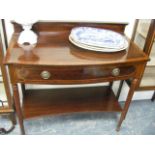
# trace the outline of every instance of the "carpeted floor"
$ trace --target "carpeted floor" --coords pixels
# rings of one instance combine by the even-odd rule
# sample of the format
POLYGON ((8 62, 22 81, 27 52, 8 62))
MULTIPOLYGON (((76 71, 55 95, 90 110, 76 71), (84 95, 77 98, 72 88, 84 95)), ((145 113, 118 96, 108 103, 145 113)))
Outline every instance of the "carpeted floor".
MULTIPOLYGON (((125 121, 123 122, 122 127, 120 132, 115 131, 118 120, 120 114, 114 113, 85 113, 71 114, 47 117, 34 119, 30 120, 26 120, 24 124, 25 124, 26 133, 29 135, 155 135, 155 103, 150 101, 151 100, 145 100, 141 101, 134 101, 130 107, 128 114, 125 121)), ((0 116, 0 127, 3 127, 8 128, 10 124, 6 117, 5 117, 0 116)), ((15 129, 11 134, 16 135, 20 134, 19 126, 17 125, 15 129)))

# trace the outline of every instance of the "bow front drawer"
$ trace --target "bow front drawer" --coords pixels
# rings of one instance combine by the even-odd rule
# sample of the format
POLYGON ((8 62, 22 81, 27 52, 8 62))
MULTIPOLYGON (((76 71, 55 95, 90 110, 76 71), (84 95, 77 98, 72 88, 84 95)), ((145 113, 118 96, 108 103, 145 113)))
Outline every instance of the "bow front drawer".
POLYGON ((106 67, 98 66, 76 67, 67 67, 69 68, 55 67, 24 67, 20 66, 22 67, 16 67, 13 69, 14 75, 14 79, 21 82, 26 82, 31 83, 29 82, 35 83, 39 82, 46 83, 53 83, 66 84, 73 83, 77 84, 82 83, 89 83, 106 81, 107 77, 109 79, 119 79, 126 76, 126 77, 133 76, 133 75, 135 72, 135 67, 131 66, 123 66, 125 67, 115 66, 106 67))

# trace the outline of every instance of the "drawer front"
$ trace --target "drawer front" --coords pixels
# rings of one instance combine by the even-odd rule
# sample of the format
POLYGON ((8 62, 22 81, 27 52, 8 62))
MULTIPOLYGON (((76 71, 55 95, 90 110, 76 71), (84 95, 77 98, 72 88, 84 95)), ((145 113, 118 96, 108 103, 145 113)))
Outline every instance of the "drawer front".
POLYGON ((68 81, 74 81, 78 83, 78 81, 83 81, 83 79, 86 83, 86 80, 95 80, 103 79, 103 81, 106 79, 113 78, 111 79, 129 76, 134 74, 135 70, 135 69, 133 66, 115 67, 114 66, 110 67, 103 67, 99 66, 95 67, 89 66, 91 67, 75 68, 60 68, 40 67, 16 67, 14 72, 15 78, 16 80, 21 82, 22 81, 34 82, 41 81, 46 83, 47 82, 58 81, 61 83, 67 83, 65 82, 71 83, 68 81))

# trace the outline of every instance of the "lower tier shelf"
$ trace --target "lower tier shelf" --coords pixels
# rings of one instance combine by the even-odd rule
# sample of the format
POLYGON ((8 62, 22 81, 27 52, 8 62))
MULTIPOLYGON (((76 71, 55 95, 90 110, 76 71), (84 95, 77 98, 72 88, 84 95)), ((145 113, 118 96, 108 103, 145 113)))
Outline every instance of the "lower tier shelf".
POLYGON ((106 86, 107 87, 97 87, 77 88, 57 89, 36 90, 26 90, 24 99, 23 104, 23 110, 24 118, 26 119, 34 117, 49 115, 63 114, 67 113, 86 112, 99 112, 103 111, 110 112, 119 112, 123 111, 117 100, 113 92, 110 88, 106 86))

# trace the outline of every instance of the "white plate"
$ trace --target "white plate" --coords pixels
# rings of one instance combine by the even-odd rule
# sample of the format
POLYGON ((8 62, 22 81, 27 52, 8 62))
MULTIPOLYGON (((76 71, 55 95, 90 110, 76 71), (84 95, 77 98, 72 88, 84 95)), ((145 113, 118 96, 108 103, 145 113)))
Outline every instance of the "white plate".
POLYGON ((109 30, 99 28, 85 27, 75 27, 77 28, 73 28, 70 35, 74 40, 76 42, 91 46, 102 48, 106 48, 119 49, 124 48, 125 44, 126 44, 126 40, 124 36, 116 32, 109 30))
POLYGON ((109 53, 116 52, 124 50, 128 47, 128 43, 126 40, 124 47, 119 49, 115 49, 105 48, 98 47, 86 45, 81 43, 77 43, 77 42, 73 40, 71 36, 69 36, 69 38, 70 42, 79 47, 85 49, 93 51, 105 52, 109 53))

